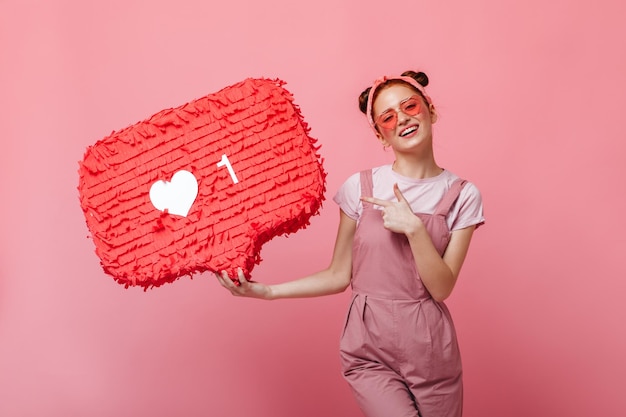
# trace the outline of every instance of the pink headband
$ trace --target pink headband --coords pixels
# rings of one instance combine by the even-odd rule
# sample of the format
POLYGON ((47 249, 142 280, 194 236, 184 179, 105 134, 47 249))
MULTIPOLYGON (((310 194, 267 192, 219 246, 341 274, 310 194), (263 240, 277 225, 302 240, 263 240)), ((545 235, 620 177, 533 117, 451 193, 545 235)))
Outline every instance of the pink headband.
POLYGON ((377 135, 378 133, 375 126, 375 122, 372 115, 373 99, 374 94, 380 85, 390 80, 399 80, 407 83, 416 88, 424 97, 428 103, 428 105, 432 103, 431 99, 426 93, 424 87, 420 84, 414 79, 410 77, 406 76, 391 77, 383 76, 375 81, 368 94, 367 109, 366 115, 369 123, 377 135))

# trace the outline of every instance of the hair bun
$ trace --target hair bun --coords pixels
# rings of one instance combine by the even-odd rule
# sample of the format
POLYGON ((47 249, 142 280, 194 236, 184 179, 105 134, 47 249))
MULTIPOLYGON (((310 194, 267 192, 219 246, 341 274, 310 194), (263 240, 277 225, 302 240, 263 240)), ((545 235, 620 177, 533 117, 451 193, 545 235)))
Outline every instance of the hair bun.
POLYGON ((368 98, 371 87, 368 87, 361 93, 358 99, 359 104, 359 108, 362 113, 366 114, 367 110, 368 98))
POLYGON ((418 83, 424 87, 425 87, 429 84, 429 80, 427 75, 423 72, 417 72, 410 70, 402 73, 401 75, 404 76, 412 78, 418 82, 418 83))

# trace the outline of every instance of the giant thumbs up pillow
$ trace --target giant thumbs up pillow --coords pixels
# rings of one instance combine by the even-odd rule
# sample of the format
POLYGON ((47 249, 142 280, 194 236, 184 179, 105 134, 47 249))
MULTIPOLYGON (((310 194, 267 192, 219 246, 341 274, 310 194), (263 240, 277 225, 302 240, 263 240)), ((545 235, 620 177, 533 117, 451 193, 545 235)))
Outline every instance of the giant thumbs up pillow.
POLYGON ((248 278, 254 266, 261 261, 260 252, 262 245, 276 236, 292 233, 308 225, 310 217, 318 213, 324 197, 326 175, 315 143, 292 96, 279 80, 247 79, 242 82, 173 109, 164 110, 143 121, 105 137, 88 148, 79 166, 79 187, 80 203, 103 270, 124 286, 155 287, 198 272, 227 270, 233 278, 239 266, 248 278))

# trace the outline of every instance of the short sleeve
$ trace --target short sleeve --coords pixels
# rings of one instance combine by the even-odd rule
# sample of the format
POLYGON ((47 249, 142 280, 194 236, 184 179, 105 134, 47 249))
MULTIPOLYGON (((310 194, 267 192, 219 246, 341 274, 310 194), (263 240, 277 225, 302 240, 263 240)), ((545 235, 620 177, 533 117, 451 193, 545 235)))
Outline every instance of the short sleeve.
POLYGON ((360 193, 361 195, 360 186, 360 174, 357 173, 350 176, 341 186, 333 198, 334 201, 347 216, 354 220, 359 220, 361 210, 360 193))
POLYGON ((478 227, 484 224, 485 220, 483 210, 483 203, 481 194, 477 187, 471 183, 467 183, 463 189, 451 211, 457 213, 451 227, 451 230, 457 230, 472 226, 478 227))

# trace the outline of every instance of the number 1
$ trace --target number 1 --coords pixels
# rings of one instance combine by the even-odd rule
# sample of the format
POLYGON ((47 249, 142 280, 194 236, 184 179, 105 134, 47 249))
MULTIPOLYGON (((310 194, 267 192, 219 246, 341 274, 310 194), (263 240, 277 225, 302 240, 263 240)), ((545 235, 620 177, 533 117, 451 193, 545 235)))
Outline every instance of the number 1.
POLYGON ((236 184, 238 183, 238 179, 227 156, 226 154, 223 154, 221 160, 216 166, 221 167, 226 166, 231 177, 235 185, 236 184))

